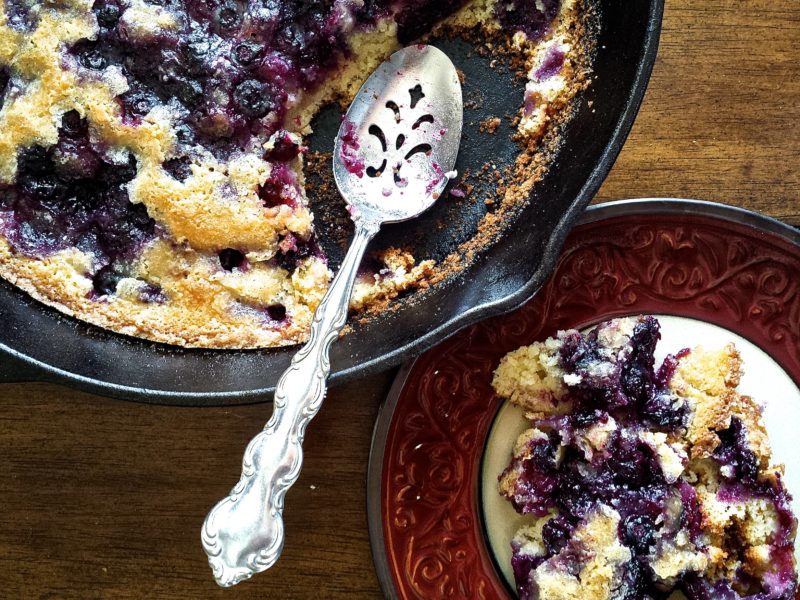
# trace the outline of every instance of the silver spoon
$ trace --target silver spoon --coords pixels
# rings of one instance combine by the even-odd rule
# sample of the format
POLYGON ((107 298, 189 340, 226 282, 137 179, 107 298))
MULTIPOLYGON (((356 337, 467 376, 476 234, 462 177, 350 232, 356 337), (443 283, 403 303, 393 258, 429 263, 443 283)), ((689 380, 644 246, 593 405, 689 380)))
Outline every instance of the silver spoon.
POLYGON ((326 380, 330 370, 329 350, 345 323, 356 273, 367 246, 383 224, 410 220, 429 208, 440 196, 453 173, 460 142, 463 117, 462 91, 456 69, 446 55, 434 47, 418 45, 399 51, 373 73, 356 96, 340 128, 335 147, 333 166, 337 185, 348 206, 356 227, 354 239, 339 271, 313 317, 310 338, 279 381, 274 397, 274 412, 265 429, 252 440, 245 451, 241 478, 228 497, 219 502, 209 513, 202 528, 202 542, 218 585, 229 587, 271 567, 281 555, 284 541, 283 510, 285 492, 297 481, 302 463, 302 444, 307 424, 318 413, 326 393, 326 380))

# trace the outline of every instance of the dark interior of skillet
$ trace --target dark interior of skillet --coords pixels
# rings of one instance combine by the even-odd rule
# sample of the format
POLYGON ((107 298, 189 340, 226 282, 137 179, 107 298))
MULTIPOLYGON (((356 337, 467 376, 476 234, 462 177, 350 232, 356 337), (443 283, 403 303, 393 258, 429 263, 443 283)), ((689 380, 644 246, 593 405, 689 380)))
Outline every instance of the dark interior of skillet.
MULTIPOLYGON (((581 98, 575 115, 564 132, 563 145, 548 175, 535 188, 530 204, 516 215, 511 228, 499 243, 488 245, 462 274, 400 304, 397 309, 358 325, 332 348, 333 379, 340 380, 391 366, 413 356, 469 323, 514 308, 529 298, 546 278, 566 233, 599 187, 620 149, 640 103, 656 54, 662 6, 661 0, 634 3, 606 0, 599 2, 600 23, 592 86, 581 98)), ((155 402, 208 405, 255 401, 266 397, 297 349, 238 352, 184 350, 123 337, 59 315, 4 282, 0 286, 0 346, 6 355, 0 363, 0 381, 47 380, 61 381, 99 394, 155 402)), ((506 116, 514 115, 522 97, 522 84, 503 67, 488 69, 489 58, 477 55, 468 44, 454 39, 436 42, 465 73, 465 126, 458 170, 476 172, 490 159, 500 168, 512 162, 518 153, 506 116), (480 135, 479 122, 494 116, 504 119, 495 136, 480 135)), ((482 202, 444 197, 430 212, 412 223, 387 227, 375 244, 413 246, 416 257, 441 259, 473 235, 477 223, 488 209, 482 202)), ((341 200, 316 197, 309 192, 326 250, 334 267, 341 258, 344 215, 341 200)), ((331 148, 339 117, 333 109, 323 112, 316 123, 312 149, 323 151, 331 148)))

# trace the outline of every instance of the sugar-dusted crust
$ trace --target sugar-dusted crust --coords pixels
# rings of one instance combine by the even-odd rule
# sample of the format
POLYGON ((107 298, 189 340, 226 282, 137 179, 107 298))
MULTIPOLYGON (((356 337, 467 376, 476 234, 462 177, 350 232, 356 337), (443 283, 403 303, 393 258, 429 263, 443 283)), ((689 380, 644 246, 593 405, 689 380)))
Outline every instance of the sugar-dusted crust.
POLYGON ((537 567, 531 575, 532 588, 537 589, 540 598, 550 600, 606 600, 613 597, 624 586, 621 567, 631 559, 631 551, 621 544, 617 533, 620 525, 620 515, 611 508, 603 506, 594 511, 575 529, 573 537, 562 552, 537 567))
POLYGON ((532 414, 563 414, 571 409, 571 403, 563 401, 566 394, 565 374, 558 361, 558 351, 560 344, 557 340, 549 339, 544 342, 536 343, 515 350, 503 357, 493 376, 493 386, 497 394, 510 400, 515 404, 532 414))
POLYGON ((738 392, 743 367, 740 354, 733 343, 717 349, 695 348, 670 357, 657 369, 652 357, 659 336, 657 320, 643 317, 604 322, 587 335, 567 330, 548 340, 509 353, 495 370, 494 387, 497 394, 526 409, 532 427, 521 434, 514 446, 511 462, 499 477, 499 490, 521 514, 530 515, 531 523, 520 529, 512 542, 514 573, 523 600, 649 598, 667 595, 670 600, 765 598, 793 600, 798 583, 793 547, 797 526, 782 479, 784 466, 772 464, 770 447, 759 404, 738 392))
POLYGON ((691 408, 686 438, 692 445, 692 457, 697 458, 708 457, 720 443, 716 432, 729 427, 732 411, 737 403, 738 395, 736 391, 741 377, 741 360, 738 352, 732 343, 720 350, 710 350, 700 347, 694 349, 689 356, 680 361, 670 383, 670 388, 680 396, 688 400, 691 408))

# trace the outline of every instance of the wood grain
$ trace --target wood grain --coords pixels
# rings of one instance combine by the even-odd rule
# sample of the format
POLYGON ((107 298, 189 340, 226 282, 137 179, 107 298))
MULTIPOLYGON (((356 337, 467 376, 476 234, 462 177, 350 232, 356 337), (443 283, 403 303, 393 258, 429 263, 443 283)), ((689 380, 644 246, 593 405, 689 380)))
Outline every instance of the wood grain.
POLYGON ((719 201, 763 212, 798 226, 800 220, 800 5, 790 0, 667 0, 659 55, 645 100, 632 132, 616 164, 597 197, 597 201, 634 197, 685 197, 719 201))
POLYGON ((365 475, 371 430, 380 398, 386 394, 391 377, 387 374, 334 389, 318 419, 311 424, 307 436, 305 465, 300 480, 288 494, 285 514, 288 537, 283 557, 269 574, 230 591, 220 590, 213 581, 199 539, 200 526, 207 510, 230 490, 240 473, 242 449, 269 417, 270 405, 217 409, 190 409, 141 405, 105 399, 44 384, 3 386, 0 406, 0 453, 3 463, 0 496, 0 598, 344 598, 380 596, 372 568, 367 531, 365 475))
MULTIPOLYGON (((272 571, 234 590, 222 591, 213 584, 199 542, 199 528, 208 509, 236 482, 243 446, 260 428, 270 412, 267 406, 215 409, 156 407, 108 400, 49 385, 7 385, 0 387, 0 596, 11 598, 299 598, 380 598, 370 556, 365 507, 365 478, 372 423, 393 375, 388 373, 333 389, 321 414, 308 430, 306 464, 300 480, 287 497, 286 521, 289 534, 284 556, 272 571)), ((645 102, 633 132, 597 200, 647 196, 682 196, 732 202, 800 225, 800 7, 795 0, 668 0, 660 54, 645 102)))

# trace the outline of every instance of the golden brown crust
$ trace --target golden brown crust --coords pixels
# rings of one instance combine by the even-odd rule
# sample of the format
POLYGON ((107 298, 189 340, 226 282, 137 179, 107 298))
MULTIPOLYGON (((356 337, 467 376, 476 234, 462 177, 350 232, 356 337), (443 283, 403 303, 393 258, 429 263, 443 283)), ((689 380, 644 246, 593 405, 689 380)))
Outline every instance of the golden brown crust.
POLYGON ((632 555, 629 549, 620 543, 618 533, 620 522, 620 515, 609 507, 600 507, 585 520, 574 532, 571 543, 580 548, 585 560, 577 574, 572 574, 559 567, 551 568, 550 561, 545 562, 535 570, 532 578, 539 592, 539 598, 550 600, 610 600, 622 585, 622 566, 630 560, 632 555))
POLYGON ((717 432, 729 428, 732 408, 737 404, 738 393, 736 392, 741 376, 741 359, 738 351, 732 343, 720 350, 710 351, 700 347, 693 349, 689 355, 680 361, 670 383, 670 389, 681 397, 688 400, 691 410, 686 437, 692 446, 690 453, 692 458, 701 458, 710 456, 719 444, 717 432))
POLYGON ((492 384, 495 391, 499 396, 506 398, 529 413, 547 415, 568 413, 572 407, 571 403, 562 401, 568 390, 563 378, 565 372, 558 366, 560 341, 551 339, 546 341, 517 349, 503 357, 494 374, 492 384))

